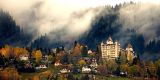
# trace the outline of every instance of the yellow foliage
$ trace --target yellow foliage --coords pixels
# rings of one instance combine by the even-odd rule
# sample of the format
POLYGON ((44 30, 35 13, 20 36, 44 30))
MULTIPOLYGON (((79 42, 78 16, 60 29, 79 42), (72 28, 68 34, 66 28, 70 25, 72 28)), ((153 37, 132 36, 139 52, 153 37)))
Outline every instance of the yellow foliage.
POLYGON ((49 55, 47 59, 48 61, 52 61, 53 60, 53 56, 51 55, 49 55))
POLYGON ((34 51, 32 52, 33 56, 36 60, 36 62, 39 62, 42 58, 42 52, 39 50, 34 51))
POLYGON ((81 67, 85 65, 86 65, 86 64, 85 60, 82 60, 82 59, 78 61, 78 63, 81 67))
POLYGON ((133 59, 134 57, 132 52, 130 52, 127 54, 127 58, 129 61, 133 61, 133 59))
POLYGON ((120 70, 124 72, 127 71, 128 73, 129 68, 128 64, 124 64, 120 65, 120 70))

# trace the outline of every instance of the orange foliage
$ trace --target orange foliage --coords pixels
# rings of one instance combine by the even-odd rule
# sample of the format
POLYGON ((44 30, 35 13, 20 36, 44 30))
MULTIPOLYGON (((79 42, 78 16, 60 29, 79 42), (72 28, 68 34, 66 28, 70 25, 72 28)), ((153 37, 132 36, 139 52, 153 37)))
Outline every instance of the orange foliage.
POLYGON ((73 49, 73 53, 72 51, 73 55, 81 54, 81 46, 78 42, 74 48, 73 49))
POLYGON ((24 54, 28 54, 29 52, 24 48, 15 47, 13 50, 14 53, 16 57, 17 57, 24 54))
POLYGON ((0 53, 4 56, 8 58, 10 56, 14 56, 13 52, 12 54, 12 50, 13 50, 11 46, 7 45, 5 45, 5 47, 0 50, 0 53))
POLYGON ((17 70, 13 68, 8 68, 4 69, 4 70, 0 72, 0 76, 2 80, 8 80, 12 79, 15 80, 19 80, 19 75, 17 70))
POLYGON ((5 70, 1 72, 0 75, 1 79, 4 80, 9 80, 9 76, 8 71, 5 71, 5 70))
POLYGON ((8 45, 5 45, 5 47, 0 49, 0 51, 1 55, 5 56, 7 59, 9 56, 16 57, 17 57, 22 54, 28 54, 28 51, 24 48, 15 47, 15 48, 8 45))
POLYGON ((40 76, 39 75, 35 75, 32 79, 33 80, 40 80, 40 76))

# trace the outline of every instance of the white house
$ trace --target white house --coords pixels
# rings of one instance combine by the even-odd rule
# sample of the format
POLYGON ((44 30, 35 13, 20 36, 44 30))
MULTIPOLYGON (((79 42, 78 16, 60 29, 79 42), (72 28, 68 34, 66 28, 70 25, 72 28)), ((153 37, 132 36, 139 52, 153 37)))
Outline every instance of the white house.
POLYGON ((62 73, 69 73, 71 71, 67 69, 63 69, 59 71, 62 73))
POLYGON ((88 54, 92 54, 93 53, 92 50, 88 50, 88 54))
POLYGON ((55 67, 60 66, 62 65, 62 63, 61 65, 60 60, 59 60, 55 62, 54 66, 57 66, 55 67))
POLYGON ((46 69, 48 67, 45 65, 39 65, 39 66, 35 68, 37 69, 46 69))
POLYGON ((92 60, 92 64, 91 62, 90 67, 95 68, 99 67, 98 66, 97 61, 94 57, 92 60))
POLYGON ((24 60, 25 61, 29 59, 29 56, 26 54, 22 55, 19 56, 20 60, 24 60))
POLYGON ((91 71, 91 69, 87 67, 82 67, 82 73, 90 73, 91 71))

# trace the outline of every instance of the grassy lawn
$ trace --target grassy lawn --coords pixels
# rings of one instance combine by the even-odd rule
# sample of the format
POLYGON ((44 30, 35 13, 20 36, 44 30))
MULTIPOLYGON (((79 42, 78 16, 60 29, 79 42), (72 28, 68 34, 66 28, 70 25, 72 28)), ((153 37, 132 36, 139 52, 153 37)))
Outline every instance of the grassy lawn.
MULTIPOLYGON (((96 78, 100 80, 131 80, 129 78, 117 77, 111 77, 97 76, 96 74, 96 78)), ((40 73, 24 73, 20 76, 22 76, 21 79, 24 80, 35 77, 38 77, 40 73)), ((77 74, 73 76, 77 78, 80 79, 81 78, 83 74, 77 74)), ((44 77, 44 79, 45 79, 45 78, 44 77)))
POLYGON ((119 77, 107 77, 106 80, 131 80, 129 78, 119 77))
MULTIPOLYGON (((129 78, 121 77, 106 77, 99 75, 95 75, 96 77, 96 79, 101 80, 131 80, 129 78)), ((75 74, 74 77, 80 78, 85 74, 75 74)))
POLYGON ((37 71, 33 73, 23 73, 19 74, 21 75, 21 78, 22 80, 31 79, 35 77, 45 76, 45 74, 50 74, 54 72, 52 71, 54 71, 52 67, 50 67, 46 69, 42 69, 37 71))
POLYGON ((83 75, 81 74, 76 74, 72 76, 79 78, 83 75))
MULTIPOLYGON (((21 75, 21 80, 34 79, 32 78, 39 80, 37 79, 41 76, 44 76, 44 79, 42 80, 46 80, 47 78, 48 77, 44 75, 51 74, 57 74, 59 72, 58 69, 52 66, 48 67, 47 69, 43 69, 35 72, 36 73, 23 73, 19 74, 21 75)), ((99 75, 95 75, 96 79, 99 80, 131 80, 129 78, 117 77, 107 77, 99 75)), ((80 74, 73 74, 74 77, 79 79, 86 74, 78 73, 80 74)))
POLYGON ((117 76, 113 77, 107 77, 99 75, 96 75, 96 78, 99 80, 131 80, 129 78, 123 77, 115 77, 117 76))

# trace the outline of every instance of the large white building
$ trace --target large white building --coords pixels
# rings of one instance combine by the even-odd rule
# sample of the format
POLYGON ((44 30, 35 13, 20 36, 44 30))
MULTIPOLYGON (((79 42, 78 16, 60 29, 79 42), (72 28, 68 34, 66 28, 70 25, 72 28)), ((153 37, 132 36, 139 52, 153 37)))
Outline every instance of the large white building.
POLYGON ((113 42, 112 38, 110 36, 107 41, 104 43, 103 41, 100 46, 101 46, 101 55, 102 59, 107 59, 108 60, 117 58, 119 55, 120 49, 120 45, 117 41, 113 42))
POLYGON ((122 50, 120 47, 120 43, 116 42, 118 41, 113 42, 112 38, 110 36, 106 42, 102 42, 100 46, 101 46, 101 58, 107 60, 115 59, 119 57, 119 54, 121 50, 122 52, 124 50, 124 54, 126 54, 127 59, 128 61, 132 61, 134 57, 135 57, 133 48, 131 44, 128 44, 128 45, 125 50, 123 48, 122 50))

